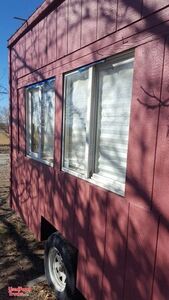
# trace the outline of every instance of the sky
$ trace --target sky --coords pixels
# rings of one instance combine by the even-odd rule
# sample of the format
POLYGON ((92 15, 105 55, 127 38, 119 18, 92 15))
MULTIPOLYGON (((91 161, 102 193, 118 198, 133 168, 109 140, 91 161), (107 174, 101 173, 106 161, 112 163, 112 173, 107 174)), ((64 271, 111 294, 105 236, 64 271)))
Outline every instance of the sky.
MULTIPOLYGON (((6 1, 1 1, 0 8, 0 84, 8 89, 8 56, 7 41, 10 37, 23 23, 24 22, 14 19, 14 17, 20 17, 24 19, 26 19, 45 1, 41 0, 4 0, 6 1)), ((7 107, 9 106, 8 95, 0 95, 0 109, 3 107, 7 107)))

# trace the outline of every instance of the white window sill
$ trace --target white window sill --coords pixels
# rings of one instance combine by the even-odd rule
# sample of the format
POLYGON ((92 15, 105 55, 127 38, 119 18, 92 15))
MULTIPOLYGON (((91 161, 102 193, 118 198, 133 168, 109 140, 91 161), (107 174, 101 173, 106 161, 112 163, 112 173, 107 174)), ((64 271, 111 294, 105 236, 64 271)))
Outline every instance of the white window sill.
POLYGON ((52 167, 54 167, 54 164, 46 160, 43 160, 30 155, 31 154, 26 154, 26 157, 30 159, 34 160, 38 162, 46 165, 52 167))
POLYGON ((110 183, 110 180, 106 180, 106 178, 104 177, 98 176, 95 174, 90 178, 84 177, 86 176, 78 173, 78 172, 70 170, 64 167, 62 167, 62 171, 63 171, 78 178, 82 179, 86 181, 99 187, 103 188, 116 194, 124 197, 125 195, 125 183, 120 183, 114 180, 113 182, 113 179, 110 183))

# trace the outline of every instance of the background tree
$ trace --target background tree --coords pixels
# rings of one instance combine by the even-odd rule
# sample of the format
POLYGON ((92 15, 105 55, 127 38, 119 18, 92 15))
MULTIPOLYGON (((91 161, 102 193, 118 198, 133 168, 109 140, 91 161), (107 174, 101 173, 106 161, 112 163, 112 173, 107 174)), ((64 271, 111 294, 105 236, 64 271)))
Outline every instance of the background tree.
POLYGON ((8 91, 6 87, 5 87, 0 84, 0 99, 2 99, 3 95, 9 94, 8 93, 8 91))
POLYGON ((1 100, 3 100, 3 97, 8 94, 8 91, 6 87, 1 85, 0 83, 0 125, 4 127, 4 128, 8 133, 9 123, 9 111, 8 107, 2 107, 1 104, 1 100))

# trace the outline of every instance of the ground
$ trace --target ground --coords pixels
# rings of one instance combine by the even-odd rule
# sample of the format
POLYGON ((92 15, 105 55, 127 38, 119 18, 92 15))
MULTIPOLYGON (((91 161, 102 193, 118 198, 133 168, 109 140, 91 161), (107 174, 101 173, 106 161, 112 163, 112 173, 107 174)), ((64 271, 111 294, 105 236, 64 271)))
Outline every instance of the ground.
POLYGON ((7 145, 9 145, 9 138, 8 133, 7 133, 0 128, 0 144, 7 145))
MULTIPOLYGON (((34 300, 52 300, 56 299, 52 291, 44 280, 40 283, 36 284, 29 282, 40 276, 44 275, 43 256, 43 250, 44 246, 43 242, 37 242, 22 221, 20 217, 16 215, 16 213, 11 210, 9 206, 9 155, 4 153, 0 146, 0 300, 5 300, 10 299, 8 292, 8 287, 26 287, 30 286, 32 290, 27 298, 34 300)), ((21 299, 26 299, 27 296, 18 298, 21 299)), ((18 297, 14 297, 12 298, 17 299, 18 297)))

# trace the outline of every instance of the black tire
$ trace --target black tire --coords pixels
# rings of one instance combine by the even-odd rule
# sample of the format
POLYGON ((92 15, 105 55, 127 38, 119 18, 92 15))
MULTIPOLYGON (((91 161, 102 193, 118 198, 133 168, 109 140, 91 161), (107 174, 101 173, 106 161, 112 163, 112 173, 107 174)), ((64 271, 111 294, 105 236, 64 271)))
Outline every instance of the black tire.
POLYGON ((51 235, 48 239, 45 244, 45 252, 44 261, 45 273, 48 284, 54 289, 56 294, 57 300, 68 300, 72 299, 75 292, 75 285, 76 287, 75 278, 75 274, 73 265, 73 261, 72 250, 70 246, 66 240, 57 232, 51 235), (61 269, 63 276, 60 277, 60 269, 61 269), (55 266, 59 264, 59 268, 55 266))

